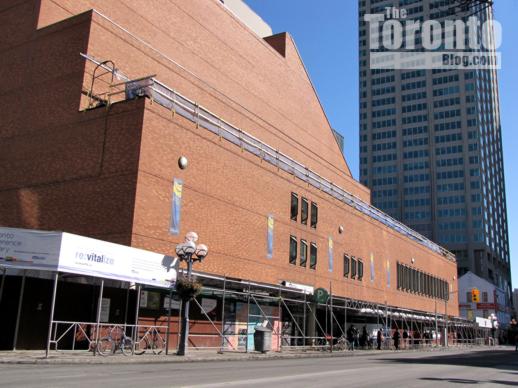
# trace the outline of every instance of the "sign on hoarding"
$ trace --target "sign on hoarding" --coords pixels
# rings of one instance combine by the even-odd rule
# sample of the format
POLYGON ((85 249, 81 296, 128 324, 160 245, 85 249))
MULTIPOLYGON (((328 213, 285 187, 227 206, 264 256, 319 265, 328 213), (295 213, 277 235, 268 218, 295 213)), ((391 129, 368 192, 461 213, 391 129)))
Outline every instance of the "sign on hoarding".
POLYGON ((34 270, 57 271, 124 281, 145 284, 160 287, 170 287, 176 280, 178 260, 168 256, 140 249, 63 232, 48 232, 32 230, 9 228, 0 228, 0 267, 34 270))

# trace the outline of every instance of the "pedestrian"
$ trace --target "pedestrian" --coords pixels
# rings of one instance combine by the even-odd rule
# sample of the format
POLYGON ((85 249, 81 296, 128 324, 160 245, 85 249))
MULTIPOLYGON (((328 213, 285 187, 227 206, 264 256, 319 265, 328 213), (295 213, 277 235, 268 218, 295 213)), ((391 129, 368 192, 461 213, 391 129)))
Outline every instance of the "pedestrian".
POLYGON ((380 350, 381 350, 382 338, 383 340, 382 332, 381 328, 380 328, 377 333, 377 349, 380 350))
POLYGON ((347 335, 347 339, 349 343, 350 349, 354 351, 354 325, 351 325, 347 331, 346 333, 347 335))
POLYGON ((399 329, 395 329, 395 331, 393 335, 393 339, 394 345, 396 352, 399 348, 400 334, 398 330, 399 329))
POLYGON ((364 348, 367 346, 368 338, 368 334, 365 324, 362 329, 362 331, 360 339, 360 346, 364 348))
POLYGON ((406 348, 407 346, 408 341, 409 337, 408 331, 404 330, 402 335, 403 339, 403 348, 406 348))

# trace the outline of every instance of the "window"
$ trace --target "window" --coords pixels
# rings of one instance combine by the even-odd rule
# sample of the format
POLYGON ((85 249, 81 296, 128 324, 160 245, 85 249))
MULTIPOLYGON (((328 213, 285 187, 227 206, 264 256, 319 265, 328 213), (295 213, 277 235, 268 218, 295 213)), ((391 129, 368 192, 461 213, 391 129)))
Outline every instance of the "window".
POLYGON ((350 268, 350 259, 348 255, 344 255, 343 264, 344 262, 343 275, 343 276, 347 278, 349 276, 350 268))
POLYGON ((488 293, 486 292, 482 292, 482 302, 487 303, 488 301, 488 293))
POLYGON ((357 272, 357 262, 355 258, 353 256, 351 259, 351 279, 355 279, 357 272))
POLYGON ((310 269, 316 269, 317 261, 317 244, 312 242, 310 245, 310 269))
POLYGON ((295 265, 296 265, 297 251, 297 238, 294 236, 290 236, 290 242, 289 259, 289 263, 295 265))
POLYGON ((291 220, 297 221, 298 213, 298 195, 295 193, 291 193, 291 220))
POLYGON ((358 261, 358 280, 360 280, 361 281, 363 277, 363 261, 359 260, 358 261))
POLYGON ((312 229, 317 227, 318 219, 318 207, 316 203, 315 202, 311 202, 311 221, 310 221, 312 229))
POLYGON ((307 244, 306 240, 301 239, 300 244, 300 266, 305 267, 306 267, 307 255, 307 244))
POLYGON ((308 213, 308 201, 306 198, 302 198, 301 201, 301 223, 305 225, 307 225, 308 213))

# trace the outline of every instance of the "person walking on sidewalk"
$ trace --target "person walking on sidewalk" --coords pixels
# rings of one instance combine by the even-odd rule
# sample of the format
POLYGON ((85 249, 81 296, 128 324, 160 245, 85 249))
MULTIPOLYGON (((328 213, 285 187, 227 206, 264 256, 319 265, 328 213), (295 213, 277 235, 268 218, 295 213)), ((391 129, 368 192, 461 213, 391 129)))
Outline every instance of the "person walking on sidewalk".
POLYGON ((382 332, 381 328, 380 328, 377 333, 377 350, 381 350, 381 346, 383 338, 382 339, 383 335, 382 337, 382 332))
POLYGON ((396 327, 393 337, 394 345, 396 352, 399 348, 400 334, 397 328, 396 327))

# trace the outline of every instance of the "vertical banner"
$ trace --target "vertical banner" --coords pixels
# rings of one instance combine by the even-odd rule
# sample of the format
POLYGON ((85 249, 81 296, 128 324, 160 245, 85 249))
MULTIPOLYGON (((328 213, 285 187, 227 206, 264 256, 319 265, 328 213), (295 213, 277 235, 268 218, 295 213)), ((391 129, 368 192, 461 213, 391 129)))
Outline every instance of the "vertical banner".
POLYGON ((267 220, 267 257, 268 259, 272 259, 273 255, 273 244, 274 224, 274 219, 272 215, 268 215, 267 220))
POLYGON ((370 279, 371 283, 374 282, 375 276, 374 258, 374 256, 372 252, 370 255, 370 279))
POLYGON ((328 258, 329 272, 333 272, 333 240, 331 236, 329 236, 328 239, 328 258))
POLYGON ((180 233, 180 225, 181 207, 181 203, 183 187, 183 181, 179 179, 175 178, 173 182, 173 194, 171 214, 170 233, 176 235, 180 233))
POLYGON ((391 286, 390 273, 390 262, 388 258, 386 261, 387 278, 387 287, 389 287, 391 286))

